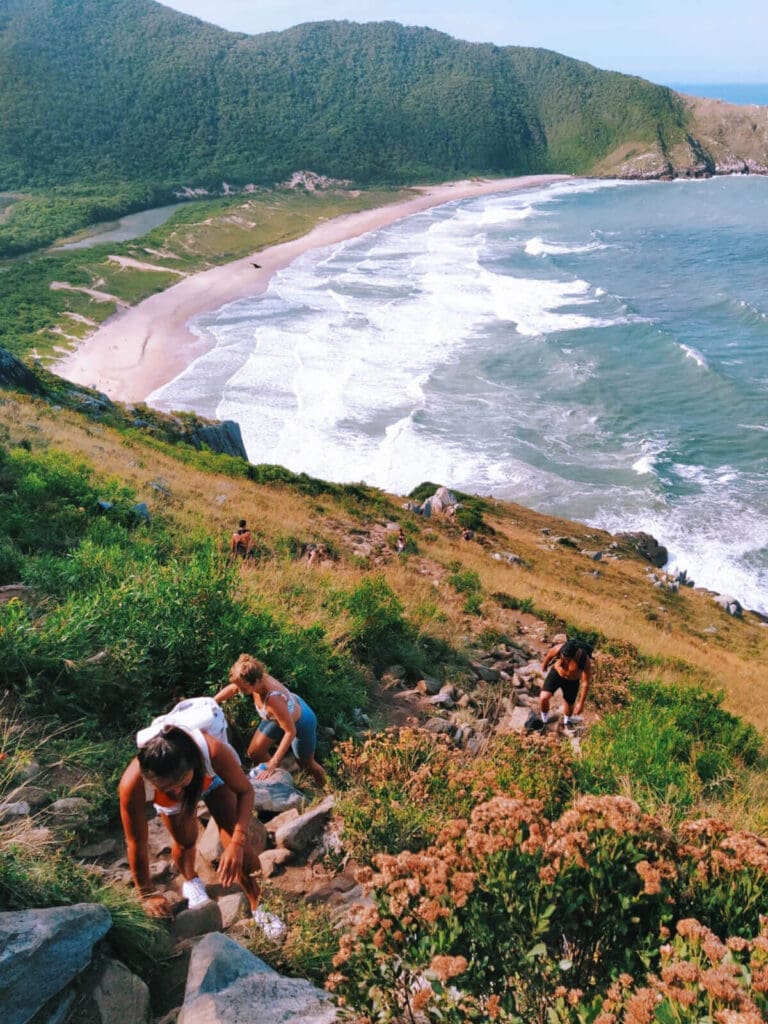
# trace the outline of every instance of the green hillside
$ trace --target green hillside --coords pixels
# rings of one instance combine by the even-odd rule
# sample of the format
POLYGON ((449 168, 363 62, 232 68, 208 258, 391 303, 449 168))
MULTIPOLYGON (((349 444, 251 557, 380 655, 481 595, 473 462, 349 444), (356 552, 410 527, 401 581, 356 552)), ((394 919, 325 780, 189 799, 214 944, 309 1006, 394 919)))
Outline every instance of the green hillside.
MULTIPOLYGON (((768 637, 758 615, 730 618, 703 590, 656 590, 637 554, 623 549, 593 572, 582 548, 611 546, 610 535, 506 503, 466 496, 457 517, 406 514, 400 498, 363 485, 342 486, 190 447, 181 437, 179 420, 93 401, 43 374, 0 389, 0 808, 18 801, 30 772, 53 798, 78 796, 88 813, 62 836, 11 815, 0 820, 0 911, 97 901, 111 912, 110 950, 154 985, 153 996, 164 999, 173 962, 165 925, 147 918, 132 888, 82 862, 82 845, 118 834, 115 783, 133 751, 133 732, 180 697, 217 692, 239 651, 252 651, 317 710, 341 850, 328 848, 321 869, 334 879, 351 859, 375 904, 344 927, 273 877, 265 885, 264 901, 287 921, 288 936, 281 946, 247 930, 237 934, 275 969, 328 985, 360 1019, 381 1022, 548 1024, 732 1024, 766 1020, 768 857, 764 733, 768 712, 754 697, 754 682, 768 652, 768 637), (501 728, 507 702, 523 700, 510 673, 478 678, 474 667, 516 652, 525 663, 565 631, 597 642, 596 668, 578 749, 557 732, 529 737, 501 728), (471 698, 450 711, 426 700, 419 708, 406 698, 428 676, 471 698), (229 531, 243 514, 255 526, 256 557, 251 565, 228 560, 229 531), (301 554, 309 541, 324 545, 329 557, 311 568, 301 554), (471 543, 461 538, 461 516, 471 517, 476 533, 471 543), (391 523, 406 528, 406 549, 397 553, 391 523), (504 551, 518 554, 517 563, 488 556, 504 551)), ((231 710, 241 738, 255 725, 244 702, 231 710)))
POLYGON ((0 19, 0 189, 43 187, 76 182, 133 181, 174 184, 273 182, 302 167, 363 183, 445 179, 470 173, 513 174, 534 171, 586 172, 618 146, 629 143, 665 149, 685 139, 683 107, 674 92, 633 77, 606 72, 549 51, 460 42, 434 30, 383 23, 322 22, 253 37, 225 31, 147 0, 6 0, 0 19))

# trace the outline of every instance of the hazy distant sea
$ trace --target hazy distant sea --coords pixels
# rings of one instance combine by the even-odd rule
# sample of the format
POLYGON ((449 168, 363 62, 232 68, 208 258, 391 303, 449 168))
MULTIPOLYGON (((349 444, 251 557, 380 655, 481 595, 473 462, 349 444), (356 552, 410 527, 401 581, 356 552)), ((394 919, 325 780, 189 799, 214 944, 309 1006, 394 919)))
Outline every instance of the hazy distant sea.
POLYGON ((668 83, 670 87, 681 93, 697 96, 719 99, 729 103, 751 105, 749 104, 768 105, 768 83, 668 83))
POLYGON ((250 458, 337 481, 365 480, 403 495, 423 480, 505 498, 612 530, 647 530, 670 547, 672 565, 684 567, 699 585, 736 596, 749 608, 768 610, 768 178, 734 177, 667 183, 635 183, 583 180, 447 204, 337 247, 307 254, 275 277, 264 297, 236 302, 196 320, 195 330, 214 339, 215 347, 150 399, 161 408, 187 408, 240 422, 250 458))

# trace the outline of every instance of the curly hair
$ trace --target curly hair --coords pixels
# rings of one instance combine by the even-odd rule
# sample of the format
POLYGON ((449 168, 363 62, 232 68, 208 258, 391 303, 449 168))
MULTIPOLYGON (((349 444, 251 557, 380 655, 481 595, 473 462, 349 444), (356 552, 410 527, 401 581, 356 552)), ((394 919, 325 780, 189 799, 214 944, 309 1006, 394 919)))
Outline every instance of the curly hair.
POLYGON ((257 659, 247 653, 242 653, 232 667, 230 671, 230 680, 241 679, 247 683, 253 684, 259 681, 266 673, 266 666, 257 659))

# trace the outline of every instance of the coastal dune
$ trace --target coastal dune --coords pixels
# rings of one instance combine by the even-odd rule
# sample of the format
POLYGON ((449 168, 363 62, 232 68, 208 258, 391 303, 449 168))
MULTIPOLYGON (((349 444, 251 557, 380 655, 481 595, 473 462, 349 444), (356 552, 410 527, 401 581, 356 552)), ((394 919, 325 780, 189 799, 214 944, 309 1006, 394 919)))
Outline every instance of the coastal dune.
POLYGON ((272 276, 308 250, 329 246, 354 238, 435 206, 462 199, 532 187, 569 177, 564 175, 539 175, 502 179, 461 181, 417 189, 420 194, 402 202, 345 215, 317 225, 303 237, 265 249, 252 255, 191 276, 131 308, 119 311, 71 352, 50 366, 53 372, 70 381, 97 389, 117 401, 142 402, 156 389, 171 381, 210 346, 191 332, 188 324, 194 317, 232 301, 265 293, 272 276))

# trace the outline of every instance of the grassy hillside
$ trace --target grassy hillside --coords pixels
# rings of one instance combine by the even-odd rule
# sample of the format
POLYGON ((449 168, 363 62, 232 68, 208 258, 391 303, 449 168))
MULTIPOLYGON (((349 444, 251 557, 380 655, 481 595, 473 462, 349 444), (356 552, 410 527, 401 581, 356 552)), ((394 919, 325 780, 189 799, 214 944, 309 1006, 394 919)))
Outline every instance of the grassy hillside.
MULTIPOLYGON (((581 549, 610 549, 611 537, 575 523, 549 518, 508 502, 466 499, 477 539, 465 542, 455 521, 404 514, 401 497, 363 486, 340 486, 173 443, 151 428, 129 428, 116 412, 86 418, 54 400, 0 391, 0 585, 20 584, 0 605, 0 671, 5 692, 0 717, 0 803, 32 760, 51 771, 57 793, 87 795, 90 819, 57 854, 10 823, 0 824, 0 904, 3 908, 97 899, 111 907, 119 955, 145 970, 153 932, 130 892, 80 870, 69 851, 115 824, 114 781, 130 755, 132 731, 180 696, 215 691, 241 649, 260 653, 272 671, 308 698, 336 739, 323 747, 344 828, 343 845, 371 884, 376 906, 341 943, 328 923, 300 906, 286 908, 292 935, 285 947, 257 948, 276 967, 328 982, 353 1008, 382 1022, 400 1020, 418 977, 431 979, 420 1002, 428 1020, 487 1020, 586 1024, 609 1006, 646 998, 642 977, 672 964, 697 981, 691 998, 660 978, 659 1015, 642 1019, 696 1024, 704 1007, 761 1005, 759 915, 768 894, 768 842, 759 836, 768 826, 762 743, 768 712, 754 700, 754 681, 768 649, 766 629, 755 615, 731 619, 701 590, 666 593, 651 586, 645 563, 625 551, 596 565, 581 549), (382 675, 396 662, 412 685, 423 673, 466 686, 472 657, 501 643, 540 652, 562 630, 596 639, 599 667, 587 709, 592 724, 580 757, 557 739, 492 736, 474 752, 452 748, 428 732, 379 731, 390 719, 382 675), (750 968, 725 994, 703 975, 722 961, 709 928, 750 968), (228 563, 228 532, 242 515, 256 527, 257 560, 251 565, 228 563), (323 543, 332 558, 311 570, 300 555, 308 541, 323 543), (354 730, 357 709, 367 710, 375 727, 369 737, 339 742, 354 730), (402 522, 409 544, 398 556, 389 523, 402 522), (150 520, 136 512, 137 501, 148 504, 150 520), (492 966, 503 948, 503 974, 492 966), (563 955, 564 927, 573 956, 563 955)), ((493 708, 509 689, 502 680, 476 695, 486 708, 493 708)))
POLYGON ((582 173, 622 143, 662 147, 684 138, 684 110, 672 91, 628 76, 608 73, 550 51, 465 43, 435 31, 389 23, 358 25, 345 22, 323 22, 253 37, 227 32, 148 0, 7 0, 0 26, 0 180, 0 189, 93 182, 144 182, 194 185, 278 181, 300 167, 364 183, 446 179, 472 173, 507 174, 553 170, 582 173))

